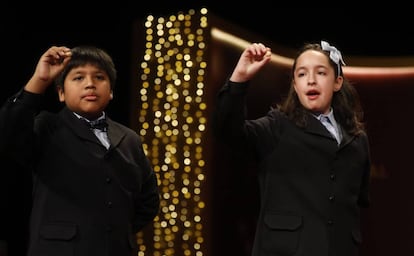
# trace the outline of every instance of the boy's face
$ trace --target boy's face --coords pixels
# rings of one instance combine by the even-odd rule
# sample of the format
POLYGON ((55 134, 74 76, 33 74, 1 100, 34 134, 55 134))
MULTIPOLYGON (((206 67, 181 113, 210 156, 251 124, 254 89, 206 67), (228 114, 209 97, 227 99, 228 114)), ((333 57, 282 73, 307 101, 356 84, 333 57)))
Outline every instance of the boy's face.
POLYGON ((76 67, 69 71, 64 81, 64 85, 58 87, 58 94, 60 102, 65 102, 66 106, 71 110, 86 118, 92 120, 100 116, 113 96, 109 78, 105 72, 94 65, 87 64, 83 66, 76 67))

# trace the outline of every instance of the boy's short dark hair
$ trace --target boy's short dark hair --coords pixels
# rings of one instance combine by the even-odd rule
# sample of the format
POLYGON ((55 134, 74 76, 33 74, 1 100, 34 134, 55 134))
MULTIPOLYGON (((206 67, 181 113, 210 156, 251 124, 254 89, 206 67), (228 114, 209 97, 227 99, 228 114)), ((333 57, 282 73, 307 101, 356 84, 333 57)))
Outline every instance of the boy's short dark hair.
POLYGON ((95 65, 106 72, 109 77, 111 89, 113 89, 115 85, 117 77, 117 72, 114 63, 112 59, 108 53, 102 49, 92 46, 79 46, 71 49, 72 54, 71 58, 69 62, 59 76, 55 80, 55 85, 64 87, 63 86, 64 81, 69 71, 76 67, 82 66, 88 64, 95 65))

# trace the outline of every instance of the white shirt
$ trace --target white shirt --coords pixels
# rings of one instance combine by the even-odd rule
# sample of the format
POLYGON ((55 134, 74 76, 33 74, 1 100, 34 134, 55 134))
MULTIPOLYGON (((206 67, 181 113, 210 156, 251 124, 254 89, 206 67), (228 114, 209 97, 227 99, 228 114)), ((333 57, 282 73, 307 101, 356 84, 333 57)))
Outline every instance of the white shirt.
POLYGON ((325 114, 321 114, 317 116, 315 116, 327 129, 337 141, 338 145, 341 143, 342 137, 342 133, 338 123, 336 121, 334 117, 332 107, 330 111, 326 116, 325 114))
MULTIPOLYGON (((107 131, 103 131, 99 129, 92 129, 93 132, 100 142, 108 149, 109 149, 110 145, 109 139, 107 133, 107 131)), ((74 113, 79 119, 83 119, 89 123, 95 121, 95 120, 90 120, 79 115, 80 114, 74 113)), ((103 113, 103 115, 97 119, 96 120, 105 119, 105 113, 103 113)))

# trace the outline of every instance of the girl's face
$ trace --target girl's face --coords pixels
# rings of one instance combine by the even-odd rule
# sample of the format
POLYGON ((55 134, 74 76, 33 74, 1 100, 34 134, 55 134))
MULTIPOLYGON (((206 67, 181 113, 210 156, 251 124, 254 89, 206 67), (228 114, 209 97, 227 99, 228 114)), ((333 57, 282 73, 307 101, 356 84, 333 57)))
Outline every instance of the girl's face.
POLYGON ((100 116, 112 98, 112 92, 109 77, 104 71, 93 65, 87 64, 83 66, 76 67, 69 71, 64 81, 64 87, 59 86, 58 89, 59 100, 65 103, 68 108, 82 116, 92 120, 100 116))
POLYGON ((339 76, 335 79, 335 72, 333 68, 330 64, 328 56, 321 52, 313 50, 307 50, 298 57, 296 61, 296 69, 294 70, 293 85, 295 90, 302 105, 307 109, 315 113, 322 113, 327 114, 330 110, 333 93, 341 89, 343 81, 343 77, 339 76))

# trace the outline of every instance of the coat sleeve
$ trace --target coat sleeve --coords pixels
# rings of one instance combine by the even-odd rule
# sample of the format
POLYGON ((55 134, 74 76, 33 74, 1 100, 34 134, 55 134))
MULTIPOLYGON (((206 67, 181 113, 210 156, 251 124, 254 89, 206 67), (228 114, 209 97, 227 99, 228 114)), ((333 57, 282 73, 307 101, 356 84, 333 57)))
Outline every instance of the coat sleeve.
POLYGON ((137 156, 135 160, 138 166, 139 165, 142 172, 140 179, 141 179, 139 189, 135 194, 135 216, 133 224, 134 233, 141 230, 155 218, 159 211, 160 199, 157 176, 151 165, 149 160, 145 153, 143 148, 141 139, 135 134, 136 143, 137 147, 138 145, 137 156))
POLYGON ((41 105, 43 101, 43 95, 35 94, 21 90, 16 94, 9 98, 2 106, 0 110, 0 153, 5 154, 14 161, 28 165, 32 162, 32 154, 35 141, 34 136, 34 119, 37 113, 39 113, 41 105))
POLYGON ((279 137, 280 125, 280 113, 274 109, 270 109, 267 114, 256 119, 248 119, 246 97, 249 83, 235 83, 228 80, 218 93, 216 100, 215 109, 213 113, 212 126, 214 136, 221 141, 231 146, 233 152, 250 155, 256 158, 269 152, 272 151, 279 137))
POLYGON ((365 133, 362 136, 363 145, 363 149, 365 153, 366 151, 366 162, 365 169, 362 180, 361 184, 360 193, 358 200, 358 204, 362 207, 369 207, 370 203, 370 198, 369 191, 371 172, 371 165, 370 152, 368 139, 365 133))
POLYGON ((155 218, 159 211, 160 200, 157 180, 157 176, 150 166, 148 161, 145 158, 146 166, 147 171, 148 169, 147 175, 143 181, 140 193, 137 194, 138 197, 136 201, 137 205, 136 206, 134 225, 134 231, 137 232, 142 229, 155 218))
POLYGON ((23 255, 26 249, 31 203, 32 188, 30 166, 33 159, 32 154, 32 147, 34 144, 34 118, 43 100, 43 96, 26 92, 22 90, 17 93, 6 100, 0 108, 0 161, 2 164, 0 171, 0 255, 23 255))
POLYGON ((235 83, 228 80, 221 89, 220 89, 216 98, 215 108, 212 119, 212 127, 214 135, 219 139, 227 143, 234 144, 244 140, 245 138, 244 124, 246 115, 246 95, 248 84, 246 83, 235 83))

